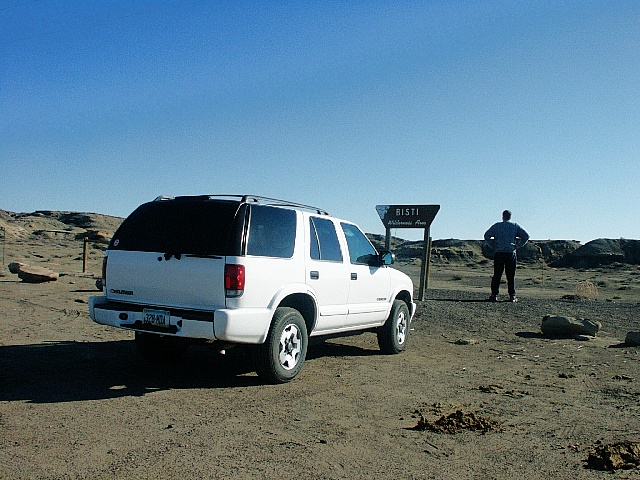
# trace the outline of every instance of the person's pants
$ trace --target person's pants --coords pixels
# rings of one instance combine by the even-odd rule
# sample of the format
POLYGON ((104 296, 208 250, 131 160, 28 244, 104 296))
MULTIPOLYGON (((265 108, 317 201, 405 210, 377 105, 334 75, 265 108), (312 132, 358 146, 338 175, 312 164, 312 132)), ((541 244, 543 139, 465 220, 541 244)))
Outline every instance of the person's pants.
POLYGON ((509 295, 515 295, 516 291, 515 289, 516 255, 516 251, 512 252, 496 252, 494 258, 494 273, 491 284, 491 295, 498 295, 501 279, 504 271, 506 274, 509 295))

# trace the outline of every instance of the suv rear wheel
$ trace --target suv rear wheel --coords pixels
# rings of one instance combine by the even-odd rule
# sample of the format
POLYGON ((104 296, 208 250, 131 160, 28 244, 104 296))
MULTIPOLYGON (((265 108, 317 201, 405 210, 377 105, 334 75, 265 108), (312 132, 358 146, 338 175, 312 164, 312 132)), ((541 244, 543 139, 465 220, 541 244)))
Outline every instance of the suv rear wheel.
POLYGON ((267 339, 264 344, 258 346, 256 350, 256 369, 259 376, 269 383, 285 383, 295 378, 300 371, 306 357, 308 338, 306 325, 302 316, 297 310, 287 307, 279 307, 275 312, 267 339))
POLYGON ((409 333, 409 327, 410 317, 408 308, 405 302, 399 300, 395 300, 388 318, 384 325, 378 328, 377 333, 378 343, 382 352, 386 354, 394 354, 399 353, 405 349, 407 337, 409 333))

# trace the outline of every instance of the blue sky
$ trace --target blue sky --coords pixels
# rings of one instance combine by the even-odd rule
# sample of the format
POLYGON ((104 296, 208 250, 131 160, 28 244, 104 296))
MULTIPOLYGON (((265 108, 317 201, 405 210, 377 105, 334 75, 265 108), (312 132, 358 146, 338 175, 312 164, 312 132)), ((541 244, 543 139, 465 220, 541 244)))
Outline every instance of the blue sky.
MULTIPOLYGON (((0 208, 8 211, 69 210, 125 216, 140 204, 162 194, 250 193, 315 205, 359 224, 366 232, 385 233, 374 207, 378 204, 441 204, 441 208, 431 227, 432 238, 479 239, 506 207, 534 239, 640 238, 640 1, 277 1, 122 1, 0 0, 0 208)), ((422 238, 421 230, 393 230, 394 235, 412 239, 422 238)))

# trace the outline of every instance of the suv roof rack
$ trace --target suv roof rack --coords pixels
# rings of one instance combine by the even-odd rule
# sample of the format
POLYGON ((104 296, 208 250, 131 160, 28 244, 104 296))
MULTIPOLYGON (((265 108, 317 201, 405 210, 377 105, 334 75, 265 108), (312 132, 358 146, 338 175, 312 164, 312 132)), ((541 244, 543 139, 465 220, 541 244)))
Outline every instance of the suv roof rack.
POLYGON ((176 197, 162 195, 155 198, 154 201, 176 200, 185 199, 198 199, 203 201, 216 199, 227 198, 238 199, 242 203, 250 203, 303 209, 309 211, 322 215, 329 215, 328 211, 313 206, 272 198, 253 195, 221 194, 213 194, 211 195, 180 196, 176 197))

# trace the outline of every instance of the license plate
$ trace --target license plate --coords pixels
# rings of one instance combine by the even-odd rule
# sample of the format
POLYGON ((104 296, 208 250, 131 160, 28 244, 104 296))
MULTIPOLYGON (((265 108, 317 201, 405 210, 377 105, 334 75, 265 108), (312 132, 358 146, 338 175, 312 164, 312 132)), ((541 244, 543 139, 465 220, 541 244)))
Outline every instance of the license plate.
POLYGON ((170 311, 147 309, 143 309, 143 323, 155 326, 162 327, 170 327, 170 311))

